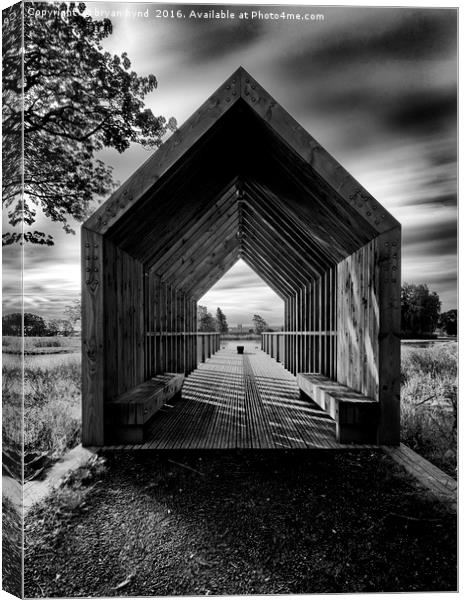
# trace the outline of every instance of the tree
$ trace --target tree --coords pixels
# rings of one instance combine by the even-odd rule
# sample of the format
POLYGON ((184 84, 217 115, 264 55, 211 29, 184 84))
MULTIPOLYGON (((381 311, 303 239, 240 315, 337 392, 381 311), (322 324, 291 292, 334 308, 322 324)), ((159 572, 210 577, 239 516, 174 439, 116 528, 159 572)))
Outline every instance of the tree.
MULTIPOLYGON (((69 217, 81 222, 87 217, 92 199, 108 194, 115 187, 111 168, 95 158, 95 153, 106 147, 113 148, 122 153, 134 142, 148 148, 157 147, 168 130, 175 130, 176 122, 154 114, 144 107, 143 98, 158 87, 155 75, 139 76, 133 71, 127 53, 115 57, 103 50, 102 41, 112 33, 111 20, 94 20, 85 14, 85 4, 37 2, 24 8, 24 88, 22 84, 22 69, 18 49, 21 43, 20 8, 12 7, 3 21, 4 58, 3 63, 3 195, 10 225, 14 228, 22 225, 31 226, 35 223, 38 210, 53 221, 61 223, 66 233, 73 233, 69 217), (21 155, 22 127, 24 131, 24 197, 21 197, 22 175, 18 160, 21 155)), ((4 233, 3 244, 24 241, 53 246, 53 236, 39 231, 27 231, 23 234, 15 230, 4 233)))
POLYGON ((67 320, 71 325, 73 331, 76 324, 81 318, 81 300, 79 299, 74 300, 72 305, 66 305, 64 309, 64 313, 67 318, 67 320))
POLYGON ((268 330, 268 325, 266 321, 260 315, 256 314, 255 313, 252 319, 252 320, 254 327, 254 332, 259 335, 264 331, 268 330))
POLYGON ((47 325, 46 334, 50 336, 56 336, 60 335, 66 337, 72 334, 74 330, 72 323, 68 320, 64 319, 55 319, 48 322, 47 325))
POLYGON ((218 306, 216 313, 216 327, 217 331, 224 334, 228 333, 228 329, 229 331, 227 320, 225 315, 219 307, 218 306))
POLYGON ((458 324, 457 309, 453 309, 441 314, 440 314, 438 322, 438 327, 444 331, 448 335, 457 335, 457 326, 458 324))
POLYGON ((46 335, 52 337, 57 336, 59 333, 59 324, 58 320, 54 319, 50 320, 46 323, 46 335))
POLYGON ((24 336, 35 336, 40 337, 46 335, 46 325, 45 321, 41 316, 29 313, 24 313, 24 336))
POLYGON ((216 324, 214 319, 210 312, 208 312, 207 307, 199 305, 197 312, 197 322, 198 326, 197 327, 198 331, 203 332, 214 332, 216 329, 216 324))
POLYGON ((3 335, 9 335, 20 336, 24 333, 24 336, 35 336, 40 337, 46 335, 46 325, 44 319, 37 315, 30 313, 24 313, 24 326, 23 323, 23 315, 20 313, 11 313, 2 317, 2 331, 3 335))
POLYGON ((22 336, 22 313, 12 313, 2 316, 2 335, 7 336, 22 336))
POLYGON ((404 283, 401 289, 401 329, 404 334, 409 336, 414 335, 425 335, 433 333, 437 327, 441 303, 437 292, 430 292, 426 284, 420 284, 420 285, 404 283))

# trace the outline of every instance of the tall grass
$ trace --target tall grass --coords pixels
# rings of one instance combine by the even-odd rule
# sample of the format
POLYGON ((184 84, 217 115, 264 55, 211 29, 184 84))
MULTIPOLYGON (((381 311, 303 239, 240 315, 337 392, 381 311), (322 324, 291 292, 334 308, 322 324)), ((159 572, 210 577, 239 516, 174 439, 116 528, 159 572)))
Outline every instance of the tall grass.
POLYGON ((80 348, 80 338, 69 336, 34 337, 6 336, 2 336, 2 346, 3 350, 9 353, 22 353, 24 343, 24 351, 27 353, 37 351, 37 349, 46 348, 61 348, 69 350, 74 350, 78 351, 80 348))
POLYGON ((35 451, 46 452, 53 457, 61 456, 67 448, 72 448, 80 442, 81 416, 81 373, 80 356, 74 360, 48 368, 25 368, 25 447, 35 451))
POLYGON ((457 346, 454 342, 447 344, 438 344, 429 348, 404 348, 402 354, 401 379, 401 437, 403 442, 449 474, 455 476, 457 460, 457 346))
MULTIPOLYGON (((81 420, 81 373, 80 356, 76 356, 64 363, 48 367, 26 366, 24 370, 24 444, 26 453, 45 453, 52 459, 57 459, 68 449, 78 444, 80 440, 81 420)), ((17 366, 3 366, 2 387, 4 409, 3 432, 6 439, 14 440, 17 436, 18 399, 21 391, 21 369, 17 366)))

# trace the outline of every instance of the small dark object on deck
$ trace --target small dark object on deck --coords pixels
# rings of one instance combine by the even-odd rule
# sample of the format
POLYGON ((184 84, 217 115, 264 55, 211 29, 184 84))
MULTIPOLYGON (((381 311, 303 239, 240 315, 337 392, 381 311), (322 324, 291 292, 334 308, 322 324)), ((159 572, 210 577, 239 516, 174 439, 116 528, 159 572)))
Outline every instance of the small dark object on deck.
POLYGON ((237 353, 239 354, 243 354, 244 352, 244 346, 237 346, 237 353))

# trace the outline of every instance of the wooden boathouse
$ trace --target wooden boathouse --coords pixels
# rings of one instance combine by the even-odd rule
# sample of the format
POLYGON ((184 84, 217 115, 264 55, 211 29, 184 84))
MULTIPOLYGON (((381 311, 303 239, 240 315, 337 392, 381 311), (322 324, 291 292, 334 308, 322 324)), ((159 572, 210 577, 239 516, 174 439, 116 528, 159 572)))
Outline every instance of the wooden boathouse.
POLYGON ((181 422, 185 436, 203 426, 204 432, 186 447, 214 447, 211 439, 221 438, 223 445, 261 447, 282 445, 271 431, 282 410, 282 420, 296 432, 279 436, 311 446, 306 430, 316 435, 329 423, 334 438, 329 444, 399 444, 400 328, 400 277, 401 225, 241 67, 86 221, 82 228, 83 444, 157 447, 156 436, 164 440, 180 439, 181 422), (285 331, 262 334, 262 349, 249 356, 238 357, 221 348, 219 334, 197 334, 197 301, 241 257, 285 302, 285 331), (222 389, 220 399, 209 403, 222 406, 220 414, 192 410, 195 402, 188 399, 196 376, 202 390, 222 389), (249 413, 242 425, 250 435, 232 434, 231 420, 249 413), (179 414, 168 423, 165 406, 179 405, 179 414), (284 386, 302 392, 296 400, 284 386), (229 390, 236 390, 235 401, 226 399, 229 390), (235 374, 224 375, 227 362, 235 374), (224 435, 215 434, 223 426, 224 435))

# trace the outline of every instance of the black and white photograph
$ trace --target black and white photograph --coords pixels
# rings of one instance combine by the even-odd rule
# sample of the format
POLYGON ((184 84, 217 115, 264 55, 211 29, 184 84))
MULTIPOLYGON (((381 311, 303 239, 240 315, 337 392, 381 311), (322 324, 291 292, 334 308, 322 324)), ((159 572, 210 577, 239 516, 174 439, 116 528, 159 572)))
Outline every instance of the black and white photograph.
POLYGON ((458 592, 458 286, 458 8, 428 5, 398 6, 284 4, 113 2, 2 2, 2 193, 3 197, 2 280, 2 569, 5 598, 72 598, 423 593, 458 592))

